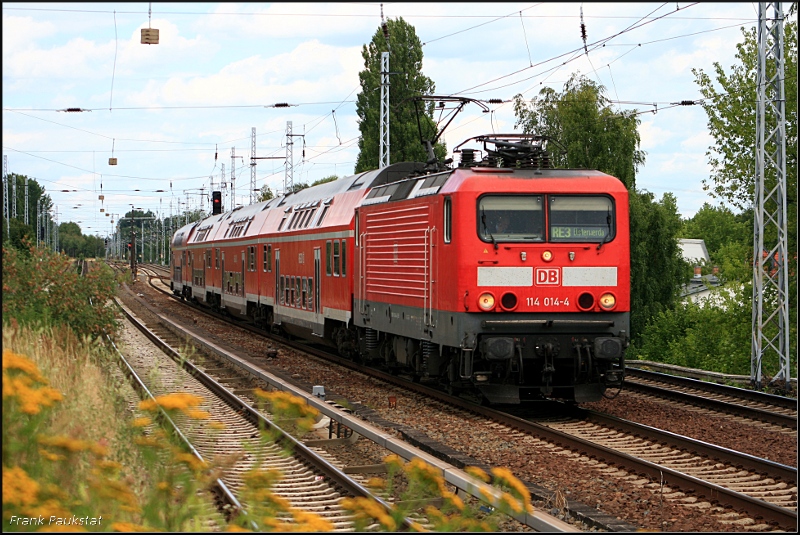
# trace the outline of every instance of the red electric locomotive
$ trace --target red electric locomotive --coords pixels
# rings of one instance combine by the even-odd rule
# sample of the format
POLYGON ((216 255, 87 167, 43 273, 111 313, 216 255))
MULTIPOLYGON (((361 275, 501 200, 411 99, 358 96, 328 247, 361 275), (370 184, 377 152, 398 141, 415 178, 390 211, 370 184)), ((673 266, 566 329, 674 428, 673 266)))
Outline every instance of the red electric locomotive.
POLYGON ((295 334, 326 341, 342 353, 422 379, 438 381, 452 391, 477 390, 489 403, 518 403, 523 400, 556 397, 581 401, 599 400, 606 388, 622 386, 625 351, 629 338, 629 226, 627 190, 618 179, 597 171, 552 169, 540 138, 518 134, 475 137, 482 149, 461 149, 461 161, 456 168, 426 168, 425 164, 404 163, 342 179, 203 220, 178 230, 174 239, 173 291, 295 334), (220 256, 234 259, 232 264, 219 263, 220 256))

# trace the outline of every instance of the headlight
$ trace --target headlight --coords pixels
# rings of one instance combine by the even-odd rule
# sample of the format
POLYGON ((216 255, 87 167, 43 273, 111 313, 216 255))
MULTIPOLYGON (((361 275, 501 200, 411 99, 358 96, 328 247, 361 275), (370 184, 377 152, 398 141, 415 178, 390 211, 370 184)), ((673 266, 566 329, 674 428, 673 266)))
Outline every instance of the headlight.
POLYGON ((478 305, 480 309, 484 311, 488 311, 492 310, 496 305, 495 298, 493 294, 487 292, 480 295, 478 299, 478 305))
POLYGON ((614 295, 610 293, 605 293, 600 297, 599 302, 600 306, 605 310, 609 310, 613 309, 616 305, 616 299, 614 295))
POLYGON ((544 251, 543 251, 541 256, 543 261, 548 262, 552 261, 553 257, 552 251, 546 250, 544 251))

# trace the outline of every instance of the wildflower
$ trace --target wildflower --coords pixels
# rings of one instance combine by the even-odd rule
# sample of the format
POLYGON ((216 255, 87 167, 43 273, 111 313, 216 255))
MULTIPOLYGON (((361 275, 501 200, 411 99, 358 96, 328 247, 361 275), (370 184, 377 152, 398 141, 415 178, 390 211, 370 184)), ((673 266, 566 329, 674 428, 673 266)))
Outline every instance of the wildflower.
POLYGON ((244 483, 251 488, 269 488, 283 477, 280 471, 274 470, 265 470, 258 469, 247 472, 244 476, 244 483))
POLYGON ((375 489, 382 489, 386 487, 386 481, 381 478, 373 477, 368 480, 366 484, 368 488, 375 489))
POLYGON ((523 483, 512 474, 507 468, 500 467, 492 468, 492 473, 496 479, 498 479, 501 484, 504 484, 512 490, 518 496, 526 502, 530 501, 530 493, 523 483))
POLYGON ((194 455, 189 453, 178 453, 175 457, 176 461, 185 463, 188 467, 194 471, 199 471, 205 469, 207 466, 207 464, 194 455))
POLYGON ((454 507, 460 511, 464 511, 464 504, 460 497, 449 491, 445 491, 447 492, 442 493, 442 497, 446 500, 450 502, 454 507))
POLYGON ((46 379, 41 374, 36 364, 24 356, 17 354, 10 350, 4 348, 2 356, 2 367, 3 371, 15 369, 20 371, 27 375, 37 382, 46 383, 46 379))
POLYGON ((394 466, 395 468, 399 469, 403 467, 403 459, 396 454, 390 454, 384 459, 384 463, 385 463, 390 467, 394 466))
POLYGON ((37 439, 39 443, 48 446, 62 449, 73 453, 86 450, 91 449, 93 445, 90 441, 75 439, 62 435, 56 436, 41 436, 37 439))
POLYGON ((152 531, 154 529, 140 525, 127 522, 115 522, 111 524, 111 530, 119 532, 145 532, 152 531))
POLYGON ((340 502, 342 507, 352 512, 357 519, 366 520, 374 519, 380 523, 387 531, 394 531, 396 528, 396 522, 391 518, 380 504, 375 500, 363 497, 357 497, 355 498, 345 498, 340 502))
POLYGON ((229 524, 226 529, 227 532, 251 532, 251 530, 244 528, 234 524, 229 524))
POLYGON ((217 421, 213 421, 208 424, 208 426, 212 429, 219 430, 223 430, 227 427, 224 423, 217 421))
POLYGON ((466 472, 476 478, 488 483, 490 479, 489 475, 485 473, 481 468, 470 466, 465 468, 466 472))
POLYGON ((192 394, 181 392, 159 396, 153 399, 143 401, 139 403, 139 409, 155 412, 159 406, 167 410, 184 410, 188 408, 199 406, 203 402, 203 398, 192 394))
POLYGON ((188 409, 183 412, 191 418, 196 419, 200 419, 204 420, 210 418, 210 414, 206 411, 194 409, 188 409))
POLYGON ((333 531, 333 525, 328 521, 318 515, 304 511, 295 509, 293 512, 294 521, 298 524, 296 527, 300 528, 300 531, 309 532, 333 531))
POLYGON ((3 496, 2 503, 7 504, 27 506, 35 503, 40 486, 35 480, 31 479, 28 475, 22 468, 18 467, 6 468, 4 465, 2 477, 2 492, 3 496))
POLYGON ((523 512, 523 507, 521 503, 514 497, 510 494, 505 492, 501 496, 500 500, 501 504, 505 504, 513 513, 519 514, 523 512))
POLYGON ((164 481, 160 482, 157 485, 158 490, 164 491, 168 490, 170 486, 168 482, 164 481))
POLYGON ((56 454, 46 450, 39 448, 39 453, 43 458, 50 461, 57 462, 66 459, 66 456, 56 454))
POLYGON ((3 377, 3 399, 15 397, 20 404, 20 410, 26 414, 38 414, 41 410, 41 406, 51 406, 57 401, 62 400, 62 394, 57 390, 44 385, 38 388, 32 388, 35 380, 28 376, 24 375, 15 377, 9 377, 4 370, 3 377))
POLYGON ((141 437, 136 437, 134 441, 138 445, 146 447, 163 448, 163 444, 156 439, 152 437, 146 436, 141 437))
POLYGON ((150 418, 146 417, 141 417, 133 420, 134 421, 130 424, 134 427, 144 427, 149 425, 153 422, 150 418))

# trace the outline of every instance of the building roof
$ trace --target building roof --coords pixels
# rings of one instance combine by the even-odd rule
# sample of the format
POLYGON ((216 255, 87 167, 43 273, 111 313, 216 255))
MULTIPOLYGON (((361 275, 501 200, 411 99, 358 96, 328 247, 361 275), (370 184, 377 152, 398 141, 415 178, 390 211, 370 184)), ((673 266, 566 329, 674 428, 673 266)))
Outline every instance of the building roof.
POLYGON ((711 261, 703 239, 679 239, 678 244, 682 251, 682 255, 685 260, 691 263, 695 263, 704 261, 707 263, 711 261))

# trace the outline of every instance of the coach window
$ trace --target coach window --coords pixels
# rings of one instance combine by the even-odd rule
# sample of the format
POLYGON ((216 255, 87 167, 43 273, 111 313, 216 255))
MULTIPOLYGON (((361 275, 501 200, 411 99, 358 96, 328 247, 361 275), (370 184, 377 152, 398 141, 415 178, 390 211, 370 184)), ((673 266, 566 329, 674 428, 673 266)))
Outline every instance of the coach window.
POLYGON ((340 244, 339 240, 333 240, 333 276, 340 276, 340 244))
POLYGON ((219 269, 220 265, 220 250, 221 249, 217 248, 215 250, 215 268, 218 269, 219 269))
POLYGON ((332 273, 331 264, 332 266, 331 256, 332 258, 332 246, 331 241, 327 241, 326 244, 326 275, 330 276, 332 273))
POLYGON ((295 282, 295 306, 299 308, 301 307, 301 300, 302 296, 301 291, 301 277, 296 277, 295 282))
POLYGON ((312 311, 314 310, 314 301, 313 297, 314 293, 313 286, 313 278, 309 278, 308 281, 307 308, 312 311))
POLYGON ((550 195, 549 200, 549 225, 550 241, 557 242, 579 242, 604 243, 612 240, 615 235, 615 216, 613 203, 611 198, 605 195, 585 196, 561 195, 550 195))
POLYGON ((341 275, 344 276, 346 275, 346 240, 342 240, 341 245, 341 275))
POLYGON ((209 269, 212 267, 212 251, 213 250, 209 249, 206 252, 206 259, 207 263, 206 264, 209 269))
POLYGON ((255 267, 256 263, 255 258, 255 253, 256 247, 254 246, 249 246, 248 249, 248 271, 255 271, 256 269, 255 267))
POLYGON ((285 293, 284 295, 285 287, 285 280, 284 276, 280 276, 280 294, 279 296, 280 304, 284 304, 285 302, 285 293))
POLYGON ((447 197, 444 201, 444 243, 451 243, 452 215, 452 207, 451 198, 447 197))

